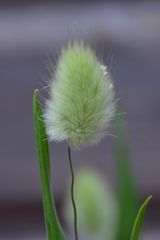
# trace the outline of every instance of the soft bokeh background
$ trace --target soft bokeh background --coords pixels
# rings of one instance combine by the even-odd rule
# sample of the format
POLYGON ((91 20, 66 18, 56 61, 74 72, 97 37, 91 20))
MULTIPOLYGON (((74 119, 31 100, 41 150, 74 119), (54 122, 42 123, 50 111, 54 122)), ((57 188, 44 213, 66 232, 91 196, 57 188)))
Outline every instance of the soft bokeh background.
MULTIPOLYGON (((125 109, 131 150, 131 162, 135 176, 140 201, 149 194, 153 194, 153 199, 147 213, 142 240, 156 240, 160 239, 159 225, 160 221, 160 177, 160 123, 160 1, 154 1, 67 1, 40 1, 36 0, 24 1, 8 0, 0 1, 0 107, 1 111, 0 122, 0 232, 0 239, 7 240, 20 240, 45 239, 38 167, 34 138, 32 111, 32 95, 35 88, 43 88, 46 84, 49 74, 46 67, 50 57, 55 61, 59 48, 69 40, 75 37, 85 39, 91 43, 104 57, 105 63, 110 65, 111 73, 114 79, 117 90, 125 109)), ((91 166, 100 170, 110 183, 116 189, 115 167, 113 161, 111 152, 112 144, 112 137, 106 137, 98 147, 73 153, 75 167, 84 166, 91 166)), ((61 217, 65 190, 68 183, 69 172, 65 144, 54 144, 53 148, 54 170, 53 181, 56 205, 61 217)))

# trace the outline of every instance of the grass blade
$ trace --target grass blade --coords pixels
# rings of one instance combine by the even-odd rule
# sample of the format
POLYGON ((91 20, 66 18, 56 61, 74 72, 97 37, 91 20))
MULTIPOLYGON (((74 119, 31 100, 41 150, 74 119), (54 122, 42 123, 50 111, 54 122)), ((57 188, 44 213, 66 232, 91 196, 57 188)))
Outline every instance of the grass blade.
POLYGON ((144 202, 140 208, 135 221, 134 226, 132 231, 131 240, 138 240, 139 238, 140 232, 142 225, 143 221, 146 208, 152 197, 153 196, 149 196, 144 202))
POLYGON ((46 228, 48 236, 48 240, 64 240, 65 238, 62 230, 57 218, 54 203, 52 197, 51 183, 50 174, 50 160, 49 145, 46 133, 45 125, 43 119, 43 114, 38 99, 38 90, 35 90, 33 100, 33 112, 34 118, 35 132, 37 147, 39 163, 39 167, 41 180, 41 184, 43 203, 44 213, 46 228))
MULTIPOLYGON (((132 169, 130 163, 130 153, 128 141, 126 131, 125 123, 125 119, 123 114, 117 114, 114 121, 113 126, 114 135, 118 136, 115 140, 114 145, 114 156, 117 173, 118 187, 118 192, 119 210, 118 225, 117 227, 116 240, 124 240, 130 239, 130 236, 136 215, 137 209, 137 197, 132 169)), ((118 112, 122 113, 122 110, 119 106, 118 112)))

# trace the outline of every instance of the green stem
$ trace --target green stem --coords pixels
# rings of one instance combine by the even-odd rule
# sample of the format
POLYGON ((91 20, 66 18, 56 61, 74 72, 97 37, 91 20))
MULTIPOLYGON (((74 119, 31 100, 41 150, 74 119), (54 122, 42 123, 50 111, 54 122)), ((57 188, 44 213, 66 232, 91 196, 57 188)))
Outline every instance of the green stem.
POLYGON ((78 233, 77 218, 77 212, 74 196, 74 172, 72 163, 71 154, 71 150, 69 146, 68 147, 68 155, 70 168, 71 174, 71 198, 73 207, 74 215, 74 228, 75 236, 75 240, 78 240, 78 233))

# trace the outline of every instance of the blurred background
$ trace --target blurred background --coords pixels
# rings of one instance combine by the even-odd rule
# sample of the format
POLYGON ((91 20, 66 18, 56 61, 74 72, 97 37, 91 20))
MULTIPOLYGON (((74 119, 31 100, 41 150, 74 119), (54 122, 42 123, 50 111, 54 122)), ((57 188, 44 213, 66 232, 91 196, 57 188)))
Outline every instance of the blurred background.
MULTIPOLYGON (((79 38, 88 41, 103 57, 105 63, 110 66, 111 74, 114 80, 118 95, 122 102, 126 116, 128 133, 131 152, 131 163, 135 178, 139 198, 140 202, 147 196, 152 194, 153 198, 146 215, 145 224, 143 230, 142 239, 149 240, 160 240, 160 158, 160 64, 160 1, 108 1, 57 1, 59 2, 36 0, 22 1, 0 0, 0 7, 0 107, 1 111, 0 122, 1 129, 0 146, 0 239, 7 240, 37 240, 45 239, 43 216, 37 158, 34 137, 32 110, 32 95, 35 88, 43 89, 49 77, 47 66, 49 59, 56 61, 59 48, 73 38, 79 38)), ((99 170, 116 192, 116 183, 115 164, 113 160, 112 147, 113 138, 108 136, 95 148, 89 148, 79 152, 73 152, 73 156, 75 168, 80 167, 92 167, 99 170)), ((54 169, 53 179, 54 193, 56 204, 62 224, 65 225, 62 213, 65 193, 68 186, 69 171, 65 144, 52 144, 52 158, 54 162, 53 171, 54 169)))

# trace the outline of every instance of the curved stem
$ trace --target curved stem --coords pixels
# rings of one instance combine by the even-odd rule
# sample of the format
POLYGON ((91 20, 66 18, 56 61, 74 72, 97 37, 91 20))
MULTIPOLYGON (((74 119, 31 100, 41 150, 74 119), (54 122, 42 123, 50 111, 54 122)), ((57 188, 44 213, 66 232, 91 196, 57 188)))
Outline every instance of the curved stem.
POLYGON ((74 196, 74 172, 72 163, 71 154, 71 150, 69 146, 68 147, 68 155, 70 168, 71 174, 71 179, 72 177, 71 182, 71 198, 73 207, 74 215, 74 228, 75 236, 75 240, 78 240, 78 233, 77 218, 77 212, 74 196))

